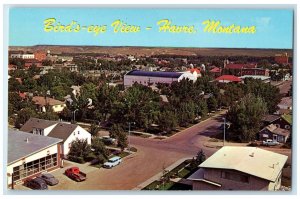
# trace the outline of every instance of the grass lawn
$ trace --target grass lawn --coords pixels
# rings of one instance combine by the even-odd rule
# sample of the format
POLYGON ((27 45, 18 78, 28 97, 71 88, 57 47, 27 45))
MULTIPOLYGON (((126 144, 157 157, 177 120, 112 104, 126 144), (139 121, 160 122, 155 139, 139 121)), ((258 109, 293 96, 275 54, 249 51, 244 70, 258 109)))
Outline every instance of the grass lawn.
POLYGON ((155 181, 153 182, 141 190, 192 190, 192 186, 179 183, 171 182, 171 181, 167 183, 166 182, 163 186, 161 183, 161 186, 159 181, 155 181))

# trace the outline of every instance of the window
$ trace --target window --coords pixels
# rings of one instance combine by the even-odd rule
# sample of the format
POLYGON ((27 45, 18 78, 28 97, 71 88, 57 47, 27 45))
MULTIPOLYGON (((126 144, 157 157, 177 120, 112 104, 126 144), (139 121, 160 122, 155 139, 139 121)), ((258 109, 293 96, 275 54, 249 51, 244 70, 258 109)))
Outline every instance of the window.
POLYGON ((285 125, 285 129, 289 130, 290 128, 290 126, 289 125, 285 125))
POLYGON ((249 176, 233 172, 227 171, 222 171, 221 174, 221 178, 235 181, 239 182, 248 183, 249 183, 249 176))
POLYGON ((78 131, 78 136, 80 133, 80 131, 78 131))

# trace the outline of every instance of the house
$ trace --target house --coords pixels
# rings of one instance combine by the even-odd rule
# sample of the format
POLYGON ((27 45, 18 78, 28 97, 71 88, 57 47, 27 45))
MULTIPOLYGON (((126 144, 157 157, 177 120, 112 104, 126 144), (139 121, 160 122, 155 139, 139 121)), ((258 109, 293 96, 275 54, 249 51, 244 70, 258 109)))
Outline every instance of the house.
POLYGON ((193 186, 193 190, 270 190, 279 190, 281 186, 281 180, 282 170, 287 160, 287 156, 254 147, 224 146, 201 164, 199 165, 199 169, 188 178, 188 179, 192 181, 193 186))
POLYGON ((35 104, 40 112, 46 112, 46 107, 49 106, 52 110, 53 112, 58 113, 62 111, 66 106, 65 102, 60 101, 49 97, 38 96, 34 96, 32 99, 32 100, 35 104))
POLYGON ((22 182, 29 178, 35 177, 36 176, 43 172, 50 171, 56 169, 60 167, 62 163, 61 158, 61 146, 62 140, 57 138, 47 137, 30 133, 9 129, 8 134, 8 141, 7 145, 8 149, 7 160, 7 181, 8 187, 13 188, 14 185, 22 182))
POLYGON ((289 114, 284 114, 282 115, 265 115, 262 121, 263 121, 265 127, 266 126, 272 124, 273 124, 278 127, 282 129, 285 129, 290 130, 292 127, 292 116, 289 114))
POLYGON ((259 133, 259 140, 263 141, 269 139, 271 139, 280 143, 285 143, 290 135, 290 131, 285 129, 280 128, 273 124, 271 124, 263 128, 259 133))
POLYGON ((284 97, 280 100, 282 101, 277 105, 279 109, 292 110, 292 98, 290 97, 284 97))
POLYGON ((197 80, 197 76, 194 76, 192 73, 188 72, 161 72, 134 70, 133 70, 124 75, 124 87, 130 87, 135 83, 141 84, 146 86, 155 85, 159 83, 170 84, 173 82, 179 82, 185 78, 191 80, 195 82, 197 80))
POLYGON ((78 125, 62 122, 56 121, 52 121, 35 118, 30 118, 21 128, 20 130, 34 134, 57 138, 61 139, 63 143, 61 153, 66 156, 69 152, 70 146, 71 148, 71 143, 77 139, 86 139, 89 144, 91 144, 91 134, 87 131, 78 125))
POLYGON ((241 83, 242 81, 242 79, 233 75, 223 75, 215 79, 217 81, 220 83, 228 83, 232 82, 237 83, 241 83))
POLYGON ((214 66, 211 70, 208 71, 212 74, 213 74, 213 75, 215 78, 221 76, 222 72, 222 69, 218 67, 214 66))
POLYGON ((189 69, 185 72, 190 72, 192 74, 197 77, 201 77, 201 70, 196 68, 191 68, 189 69))
POLYGON ((281 64, 288 64, 289 60, 288 53, 284 53, 282 54, 275 54, 275 58, 274 58, 276 63, 281 64))
POLYGON ((32 53, 26 53, 22 51, 21 51, 17 53, 14 53, 16 52, 10 53, 10 58, 14 58, 27 59, 34 59, 34 54, 32 53))

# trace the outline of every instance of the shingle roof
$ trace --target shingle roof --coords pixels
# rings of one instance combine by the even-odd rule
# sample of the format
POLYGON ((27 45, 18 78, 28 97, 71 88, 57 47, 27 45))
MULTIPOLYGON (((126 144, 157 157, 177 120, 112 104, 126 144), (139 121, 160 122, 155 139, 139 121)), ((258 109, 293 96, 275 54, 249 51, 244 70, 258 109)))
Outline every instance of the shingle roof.
POLYGON ((46 120, 35 118, 30 118, 20 129, 21 131, 28 132, 32 132, 33 128, 35 128, 44 129, 49 127, 58 123, 58 121, 52 121, 46 120))
POLYGON ((286 136, 290 135, 290 132, 288 130, 282 129, 273 124, 271 124, 269 125, 263 129, 262 130, 266 129, 272 133, 275 134, 279 135, 286 136))
POLYGON ((174 78, 179 78, 182 74, 183 73, 175 72, 158 72, 146 71, 134 70, 129 72, 125 75, 138 76, 142 76, 157 77, 174 78))
POLYGON ((276 115, 266 115, 263 117, 263 121, 265 122, 269 122, 270 123, 280 118, 280 116, 276 115))
POLYGON ((44 106, 48 104, 52 106, 55 105, 61 105, 65 104, 64 102, 51 98, 47 97, 45 100, 45 97, 41 96, 34 96, 32 99, 33 102, 38 105, 44 106))
POLYGON ((58 123, 52 130, 48 135, 49 137, 53 137, 61 139, 64 141, 66 141, 66 140, 74 131, 78 126, 79 125, 64 123, 58 123))
POLYGON ((14 162, 37 152, 61 142, 62 140, 60 139, 44 136, 18 131, 11 129, 9 129, 8 134, 8 156, 7 163, 10 164, 14 162), (26 141, 27 137, 28 139, 28 144, 26 141))
POLYGON ((230 81, 235 82, 239 82, 242 80, 240 78, 233 75, 223 75, 217 78, 216 79, 216 80, 221 81, 230 81))
POLYGON ((274 182, 276 180, 288 158, 287 156, 254 147, 246 147, 228 146, 224 146, 219 150, 202 163, 199 167, 204 168, 226 169, 230 169, 235 170, 255 176, 264 179, 274 182))

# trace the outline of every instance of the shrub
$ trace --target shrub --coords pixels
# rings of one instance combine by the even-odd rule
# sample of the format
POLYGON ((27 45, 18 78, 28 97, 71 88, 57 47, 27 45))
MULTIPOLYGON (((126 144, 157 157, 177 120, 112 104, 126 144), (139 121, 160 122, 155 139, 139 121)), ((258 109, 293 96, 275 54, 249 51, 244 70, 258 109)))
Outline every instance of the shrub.
POLYGON ((83 157, 71 156, 69 154, 68 159, 71 161, 76 162, 81 164, 85 163, 84 158, 83 157))

